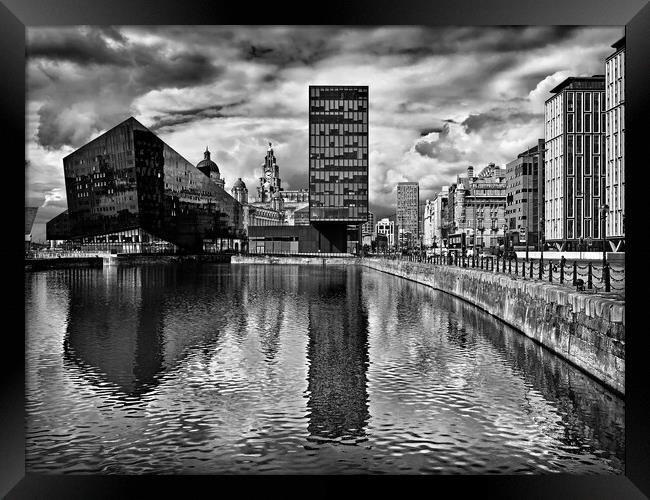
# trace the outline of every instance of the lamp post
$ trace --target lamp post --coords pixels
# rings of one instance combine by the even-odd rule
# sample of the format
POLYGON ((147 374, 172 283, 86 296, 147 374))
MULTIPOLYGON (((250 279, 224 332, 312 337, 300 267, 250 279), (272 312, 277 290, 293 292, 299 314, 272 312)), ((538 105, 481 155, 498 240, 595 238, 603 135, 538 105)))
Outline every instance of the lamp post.
POLYGON ((602 245, 602 249, 603 269, 606 265, 607 260, 606 257, 606 221, 607 213, 609 208, 607 204, 603 204, 600 208, 601 216, 601 229, 602 245))
POLYGON ((526 244, 526 256, 525 258, 528 263, 529 257, 529 236, 527 228, 527 222, 526 225, 524 228, 525 234, 524 232, 526 244))

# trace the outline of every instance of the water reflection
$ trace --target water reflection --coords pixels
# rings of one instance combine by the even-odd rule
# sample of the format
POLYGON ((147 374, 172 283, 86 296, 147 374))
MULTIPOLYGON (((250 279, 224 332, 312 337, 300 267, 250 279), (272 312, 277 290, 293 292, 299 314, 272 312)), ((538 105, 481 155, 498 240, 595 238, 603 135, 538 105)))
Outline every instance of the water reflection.
POLYGON ((317 278, 314 299, 309 301, 309 340, 308 357, 310 362, 309 371, 309 406, 310 411, 308 428, 311 440, 318 442, 338 440, 344 443, 358 443, 365 435, 365 427, 369 417, 368 406, 367 381, 368 353, 367 349, 368 319, 361 295, 360 270, 332 269, 317 278))
POLYGON ((191 263, 41 272, 26 275, 26 351, 27 467, 30 472, 159 473, 318 473, 370 472, 457 473, 622 472, 624 465, 624 414, 622 401, 595 381, 535 343, 471 305, 412 282, 367 269, 338 267, 195 264, 191 263))

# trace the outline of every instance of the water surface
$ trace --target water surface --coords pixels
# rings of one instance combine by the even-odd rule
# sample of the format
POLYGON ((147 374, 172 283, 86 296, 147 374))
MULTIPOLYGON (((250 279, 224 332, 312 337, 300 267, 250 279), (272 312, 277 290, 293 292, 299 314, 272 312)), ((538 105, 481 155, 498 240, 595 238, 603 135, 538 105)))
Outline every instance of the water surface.
POLYGON ((50 473, 500 473, 622 473, 624 466, 624 413, 622 400, 592 379, 531 340, 469 304, 419 284, 373 270, 351 266, 278 266, 187 263, 44 271, 26 274, 26 401, 27 419, 26 464, 29 472, 50 473))

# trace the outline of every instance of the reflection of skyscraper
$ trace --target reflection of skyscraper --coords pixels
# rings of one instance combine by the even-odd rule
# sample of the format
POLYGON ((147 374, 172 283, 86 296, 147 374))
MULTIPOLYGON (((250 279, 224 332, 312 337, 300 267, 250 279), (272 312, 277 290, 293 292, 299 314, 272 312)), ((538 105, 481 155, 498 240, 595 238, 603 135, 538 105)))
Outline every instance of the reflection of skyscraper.
POLYGON ((360 269, 332 269, 317 281, 319 300, 309 303, 309 337, 308 356, 310 361, 308 381, 310 415, 308 429, 312 439, 356 439, 365 435, 365 428, 369 418, 367 385, 368 345, 368 315, 361 299, 360 269))

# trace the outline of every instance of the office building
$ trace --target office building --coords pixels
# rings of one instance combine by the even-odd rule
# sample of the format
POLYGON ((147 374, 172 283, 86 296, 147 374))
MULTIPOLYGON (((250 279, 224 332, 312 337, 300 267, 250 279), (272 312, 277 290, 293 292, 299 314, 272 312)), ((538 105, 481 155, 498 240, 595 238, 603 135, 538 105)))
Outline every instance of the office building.
POLYGON ((202 251, 206 248, 240 250, 244 236, 242 205, 223 189, 218 169, 206 151, 203 161, 196 167, 180 155, 148 129, 131 117, 78 149, 63 159, 68 210, 47 223, 47 238, 51 240, 72 240, 78 247, 88 250, 138 253, 182 249, 192 251, 202 251))
POLYGON ((396 224, 394 220, 390 220, 390 218, 381 218, 377 223, 375 232, 377 237, 382 236, 386 238, 387 242, 388 249, 394 249, 396 244, 397 239, 397 235, 396 224))
POLYGON ((478 175, 474 177, 474 168, 469 166, 466 174, 457 175, 457 182, 449 187, 447 219, 447 236, 444 242, 447 247, 453 246, 450 240, 457 242, 465 240, 465 248, 487 248, 494 252, 503 244, 506 227, 505 211, 506 205, 506 171, 490 162, 478 175))
POLYGON ((427 200, 424 211, 423 232, 423 243, 426 248, 439 248, 444 247, 447 236, 447 222, 448 214, 447 214, 449 194, 449 186, 443 186, 440 192, 436 194, 432 200, 427 200))
POLYGON ((605 101, 606 123, 605 150, 606 157, 605 202, 608 207, 607 216, 605 221, 606 229, 606 237, 612 251, 623 251, 625 246, 625 90, 625 36, 612 46, 616 51, 606 59, 605 72, 605 101))
POLYGON ((605 78, 602 74, 589 77, 569 77, 550 91, 554 95, 545 102, 545 146, 544 169, 545 187, 544 240, 558 251, 584 250, 597 250, 601 248, 600 208, 605 199, 605 78))
POLYGON ((412 248, 419 244, 419 184, 416 182, 400 182, 397 186, 397 228, 400 248, 412 248))
POLYGON ((543 169, 544 147, 544 139, 539 139, 537 145, 519 154, 517 158, 506 165, 506 217, 508 228, 508 244, 512 246, 527 245, 536 249, 541 228, 539 224, 540 208, 544 206, 539 202, 543 199, 543 193, 539 192, 540 183, 539 174, 543 169))
POLYGON ((309 86, 309 194, 310 222, 321 234, 319 249, 323 252, 348 252, 349 226, 358 227, 368 221, 368 86, 309 86))

